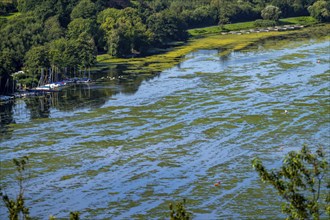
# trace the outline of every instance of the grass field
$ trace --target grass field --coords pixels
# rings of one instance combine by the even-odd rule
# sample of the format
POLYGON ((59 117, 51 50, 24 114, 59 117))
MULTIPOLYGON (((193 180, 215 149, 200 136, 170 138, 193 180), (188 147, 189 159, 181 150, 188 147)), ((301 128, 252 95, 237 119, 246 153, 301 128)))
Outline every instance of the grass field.
POLYGON ((219 33, 223 31, 234 31, 246 29, 254 28, 254 22, 252 21, 248 22, 243 22, 231 24, 228 24, 224 25, 224 29, 219 26, 213 26, 201 28, 197 28, 188 30, 188 32, 191 36, 196 37, 201 36, 199 35, 215 34, 219 33))
POLYGON ((317 23, 317 20, 315 18, 308 16, 302 16, 300 17, 296 17, 280 19, 280 24, 296 24, 308 26, 313 25, 317 23))
MULTIPOLYGON (((219 33, 223 31, 235 31, 255 28, 254 20, 249 22, 244 22, 229 24, 225 24, 223 29, 218 26, 213 26, 202 28, 197 28, 188 30, 188 33, 193 37, 198 37, 201 35, 214 34, 219 33)), ((297 17, 281 19, 280 18, 279 23, 280 25, 291 24, 298 24, 306 26, 312 25, 317 23, 317 21, 313 18, 309 16, 304 16, 300 17, 297 17)))

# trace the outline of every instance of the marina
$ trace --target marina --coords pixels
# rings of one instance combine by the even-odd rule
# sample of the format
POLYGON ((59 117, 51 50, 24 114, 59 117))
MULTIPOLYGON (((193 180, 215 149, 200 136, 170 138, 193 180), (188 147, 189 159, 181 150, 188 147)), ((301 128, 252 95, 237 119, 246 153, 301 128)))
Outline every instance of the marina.
POLYGON ((39 96, 51 93, 55 93, 60 91, 64 88, 77 84, 89 84, 93 82, 90 78, 72 78, 74 79, 69 79, 61 81, 43 85, 33 88, 21 89, 10 95, 0 95, 0 104, 12 101, 17 98, 22 98, 34 96, 39 96))

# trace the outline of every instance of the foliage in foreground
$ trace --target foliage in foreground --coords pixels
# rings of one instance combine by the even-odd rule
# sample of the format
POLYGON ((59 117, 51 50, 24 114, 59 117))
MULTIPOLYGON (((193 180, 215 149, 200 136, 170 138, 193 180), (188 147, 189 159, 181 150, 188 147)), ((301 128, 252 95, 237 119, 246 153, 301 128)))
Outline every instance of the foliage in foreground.
MULTIPOLYGON (((263 182, 269 183, 277 190, 279 194, 285 201, 282 210, 288 215, 288 219, 319 219, 325 217, 330 217, 330 184, 329 165, 326 154, 321 147, 313 154, 307 146, 303 146, 301 150, 296 152, 291 150, 285 158, 282 166, 278 171, 274 170, 268 171, 259 158, 255 158, 252 162, 253 167, 255 168, 263 182)), ((24 181, 27 177, 26 165, 28 164, 28 157, 24 157, 20 159, 13 159, 17 172, 17 179, 19 187, 19 191, 18 196, 14 199, 9 198, 7 194, 0 189, 0 196, 8 211, 8 216, 10 220, 27 219, 32 219, 29 215, 29 208, 25 206, 24 189, 24 181)), ((191 220, 192 214, 186 210, 185 205, 186 201, 169 205, 171 220, 191 220)), ((70 220, 79 220, 79 212, 70 212, 70 220)), ((56 219, 53 215, 48 218, 52 220, 56 219)))
POLYGON ((185 205, 186 201, 184 198, 182 202, 179 202, 173 206, 173 204, 171 203, 169 204, 170 214, 170 220, 190 220, 191 218, 191 213, 186 210, 185 205))
MULTIPOLYGON (((25 204, 24 192, 25 190, 24 181, 26 181, 28 177, 26 166, 28 165, 29 157, 25 156, 19 159, 13 159, 13 162, 16 168, 17 174, 17 179, 19 187, 19 191, 18 195, 15 199, 11 199, 5 192, 3 192, 0 186, 0 196, 6 207, 8 211, 8 220, 17 220, 21 219, 26 220, 30 220, 32 219, 29 214, 29 208, 25 204)), ((184 199, 183 201, 173 205, 171 202, 169 206, 170 212, 170 220, 191 220, 191 213, 186 210, 185 206, 186 200, 184 199)), ((69 220, 80 220, 80 212, 70 212, 69 220)), ((57 219, 54 215, 50 215, 48 220, 55 220, 57 219)))
MULTIPOLYGON (((28 220, 32 219, 29 214, 29 209, 25 204, 24 192, 25 190, 24 181, 26 181, 28 177, 28 172, 27 174, 26 166, 28 165, 29 157, 25 156, 19 159, 13 159, 13 162, 16 168, 17 173, 17 177, 16 178, 18 182, 19 187, 19 191, 17 197, 14 199, 9 198, 9 196, 4 192, 3 192, 1 186, 0 189, 0 196, 6 207, 8 211, 8 219, 11 220, 20 220, 18 219, 28 220)), ((70 220, 79 220, 79 212, 70 212, 70 220)), ((57 219, 53 216, 48 217, 50 220, 54 220, 57 219)))
POLYGON ((278 170, 267 170, 259 158, 255 158, 252 162, 253 166, 258 173, 262 181, 270 184, 277 190, 279 194, 285 201, 281 210, 288 215, 288 219, 319 219, 325 216, 330 217, 330 187, 329 164, 324 150, 320 148, 313 154, 307 146, 303 146, 301 150, 297 152, 293 151, 288 153, 283 162, 282 167, 278 170))
POLYGON ((10 220, 18 220, 19 218, 20 217, 27 220, 31 219, 29 215, 29 208, 25 206, 24 192, 24 188, 23 184, 26 174, 26 172, 25 167, 28 162, 28 157, 24 157, 20 159, 13 159, 13 161, 16 167, 18 173, 17 178, 18 183, 19 187, 19 192, 16 198, 14 199, 9 198, 7 194, 2 192, 1 187, 0 190, 0 195, 8 211, 10 220))

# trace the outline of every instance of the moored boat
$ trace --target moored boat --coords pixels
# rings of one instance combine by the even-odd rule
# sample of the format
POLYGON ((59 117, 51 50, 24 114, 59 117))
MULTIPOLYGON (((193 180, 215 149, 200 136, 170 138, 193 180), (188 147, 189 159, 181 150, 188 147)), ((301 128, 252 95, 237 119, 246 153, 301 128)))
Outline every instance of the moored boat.
POLYGON ((59 90, 59 88, 52 88, 48 85, 43 85, 45 86, 40 86, 35 88, 29 89, 27 89, 27 91, 32 92, 58 92, 59 90))

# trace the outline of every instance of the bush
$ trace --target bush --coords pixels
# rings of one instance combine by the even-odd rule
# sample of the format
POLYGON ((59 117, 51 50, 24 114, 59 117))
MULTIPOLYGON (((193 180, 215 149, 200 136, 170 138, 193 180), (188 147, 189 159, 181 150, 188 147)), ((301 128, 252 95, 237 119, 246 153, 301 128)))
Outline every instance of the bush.
POLYGON ((259 19, 254 22, 256 28, 257 27, 266 27, 273 26, 277 25, 277 22, 273 20, 265 20, 259 19))
POLYGON ((277 7, 272 5, 270 5, 266 6, 261 12, 261 15, 264 20, 271 20, 278 21, 281 14, 281 10, 277 7))

